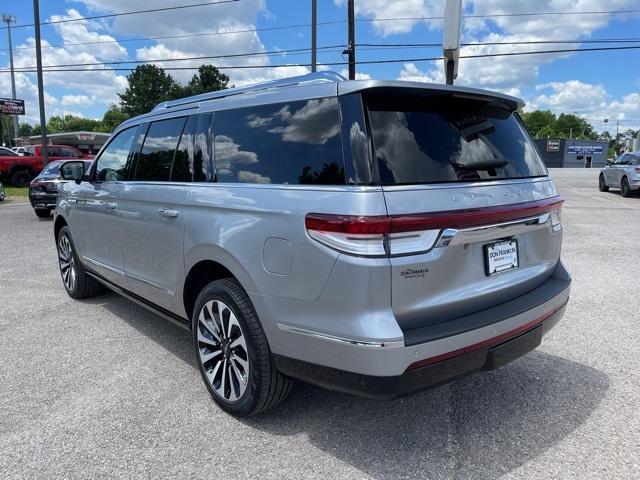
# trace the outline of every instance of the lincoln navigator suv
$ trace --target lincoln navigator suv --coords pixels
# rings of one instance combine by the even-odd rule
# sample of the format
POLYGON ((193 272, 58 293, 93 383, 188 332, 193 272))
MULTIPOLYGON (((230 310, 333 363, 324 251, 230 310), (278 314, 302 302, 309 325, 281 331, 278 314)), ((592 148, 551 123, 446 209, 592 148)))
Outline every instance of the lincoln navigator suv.
POLYGON ((75 300, 98 294, 105 286, 191 332, 196 360, 206 387, 222 409, 236 416, 254 415, 285 400, 295 378, 344 392, 386 399, 423 389, 478 371, 497 368, 536 348, 565 311, 571 280, 560 259, 562 232, 560 212, 563 203, 516 111, 523 102, 507 95, 469 88, 394 81, 348 81, 336 74, 323 72, 161 103, 149 113, 123 122, 87 170, 81 161, 66 162, 55 212, 54 231, 63 285, 75 300))

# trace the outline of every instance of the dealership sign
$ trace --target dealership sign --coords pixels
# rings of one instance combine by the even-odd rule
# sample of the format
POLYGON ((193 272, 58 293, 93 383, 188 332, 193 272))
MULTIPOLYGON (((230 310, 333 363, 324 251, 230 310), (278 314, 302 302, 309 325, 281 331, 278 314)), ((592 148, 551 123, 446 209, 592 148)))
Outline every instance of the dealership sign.
POLYGON ((79 133, 75 135, 79 141, 91 141, 95 140, 96 135, 95 134, 79 133))
POLYGON ((549 152, 558 152, 560 148, 560 141, 558 140, 547 140, 546 147, 546 151, 549 152))
POLYGON ((24 100, 12 99, 4 98, 0 98, 0 114, 25 115, 25 109, 24 100))
POLYGON ((582 155, 586 155, 603 154, 603 145, 569 145, 567 149, 567 153, 570 154, 582 155))

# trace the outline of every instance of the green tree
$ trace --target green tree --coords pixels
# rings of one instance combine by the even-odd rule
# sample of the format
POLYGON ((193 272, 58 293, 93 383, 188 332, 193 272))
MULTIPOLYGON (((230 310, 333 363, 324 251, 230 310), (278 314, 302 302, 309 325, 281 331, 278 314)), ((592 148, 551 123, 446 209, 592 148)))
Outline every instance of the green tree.
POLYGON ((29 124, 25 123, 21 123, 20 125, 19 123, 19 132, 18 136, 23 137, 25 137, 33 135, 33 133, 34 127, 33 127, 29 124))
POLYGON ((100 130, 106 132, 113 132, 117 126, 129 118, 118 105, 110 105, 109 109, 105 113, 101 123, 100 130))
POLYGON ((555 125, 555 129, 558 135, 559 136, 568 138, 587 139, 596 139, 597 137, 591 125, 587 121, 582 118, 572 114, 566 114, 562 113, 557 119, 555 125))
POLYGON ((540 137, 554 136, 554 127, 556 120, 556 115, 547 110, 545 111, 537 110, 532 112, 522 113, 521 116, 531 136, 535 138, 540 137), (545 134, 541 133, 544 129, 545 134), (551 135, 546 135, 549 133, 553 133, 551 135))
POLYGON ((190 96, 219 90, 227 88, 230 80, 228 76, 222 73, 215 67, 211 65, 203 65, 198 68, 198 73, 193 76, 184 89, 184 96, 190 96))
POLYGON ((119 94, 120 102, 120 106, 124 114, 131 117, 148 112, 154 108, 158 103, 183 96, 184 90, 173 78, 162 69, 154 65, 149 64, 138 66, 132 73, 127 76, 128 86, 124 93, 119 94))

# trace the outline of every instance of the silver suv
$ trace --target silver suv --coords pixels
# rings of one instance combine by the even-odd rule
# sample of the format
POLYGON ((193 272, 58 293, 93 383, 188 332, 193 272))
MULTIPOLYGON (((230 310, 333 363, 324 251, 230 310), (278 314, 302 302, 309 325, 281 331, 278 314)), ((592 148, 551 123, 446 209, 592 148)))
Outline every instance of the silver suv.
POLYGON ((640 191, 640 152, 630 152, 619 155, 612 164, 604 167, 601 171, 599 177, 599 191, 606 192, 611 188, 619 188, 623 197, 630 197, 635 192, 640 191))
POLYGON ((561 199, 516 111, 523 103, 510 96, 467 88, 393 81, 346 81, 336 74, 320 73, 161 103, 151 113, 123 122, 85 174, 81 162, 67 162, 61 170, 68 182, 59 193, 54 226, 62 280, 71 298, 94 296, 104 285, 192 332, 193 345, 203 379, 217 404, 238 417, 255 414, 283 401, 296 378, 332 389, 381 398, 391 398, 477 371, 497 368, 539 346, 542 336, 562 317, 569 297, 570 277, 561 262, 561 199))

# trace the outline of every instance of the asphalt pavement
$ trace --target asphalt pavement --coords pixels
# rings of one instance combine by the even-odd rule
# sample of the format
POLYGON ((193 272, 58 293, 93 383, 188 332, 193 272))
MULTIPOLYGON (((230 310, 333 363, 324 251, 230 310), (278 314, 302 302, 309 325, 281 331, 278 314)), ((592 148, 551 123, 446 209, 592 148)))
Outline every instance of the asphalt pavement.
POLYGON ((563 212, 565 231, 563 258, 573 276, 572 296, 564 320, 545 338, 541 348, 497 371, 482 373, 429 391, 395 401, 373 401, 298 384, 287 403, 258 417, 240 421, 221 412, 211 400, 197 370, 189 334, 113 293, 84 301, 73 301, 65 294, 57 267, 51 221, 37 219, 29 205, 0 204, 0 478, 154 478, 366 479, 621 478, 640 478, 640 289, 638 284, 640 252, 640 197, 623 199, 618 192, 600 193, 597 189, 597 170, 552 171, 566 203, 563 212))

